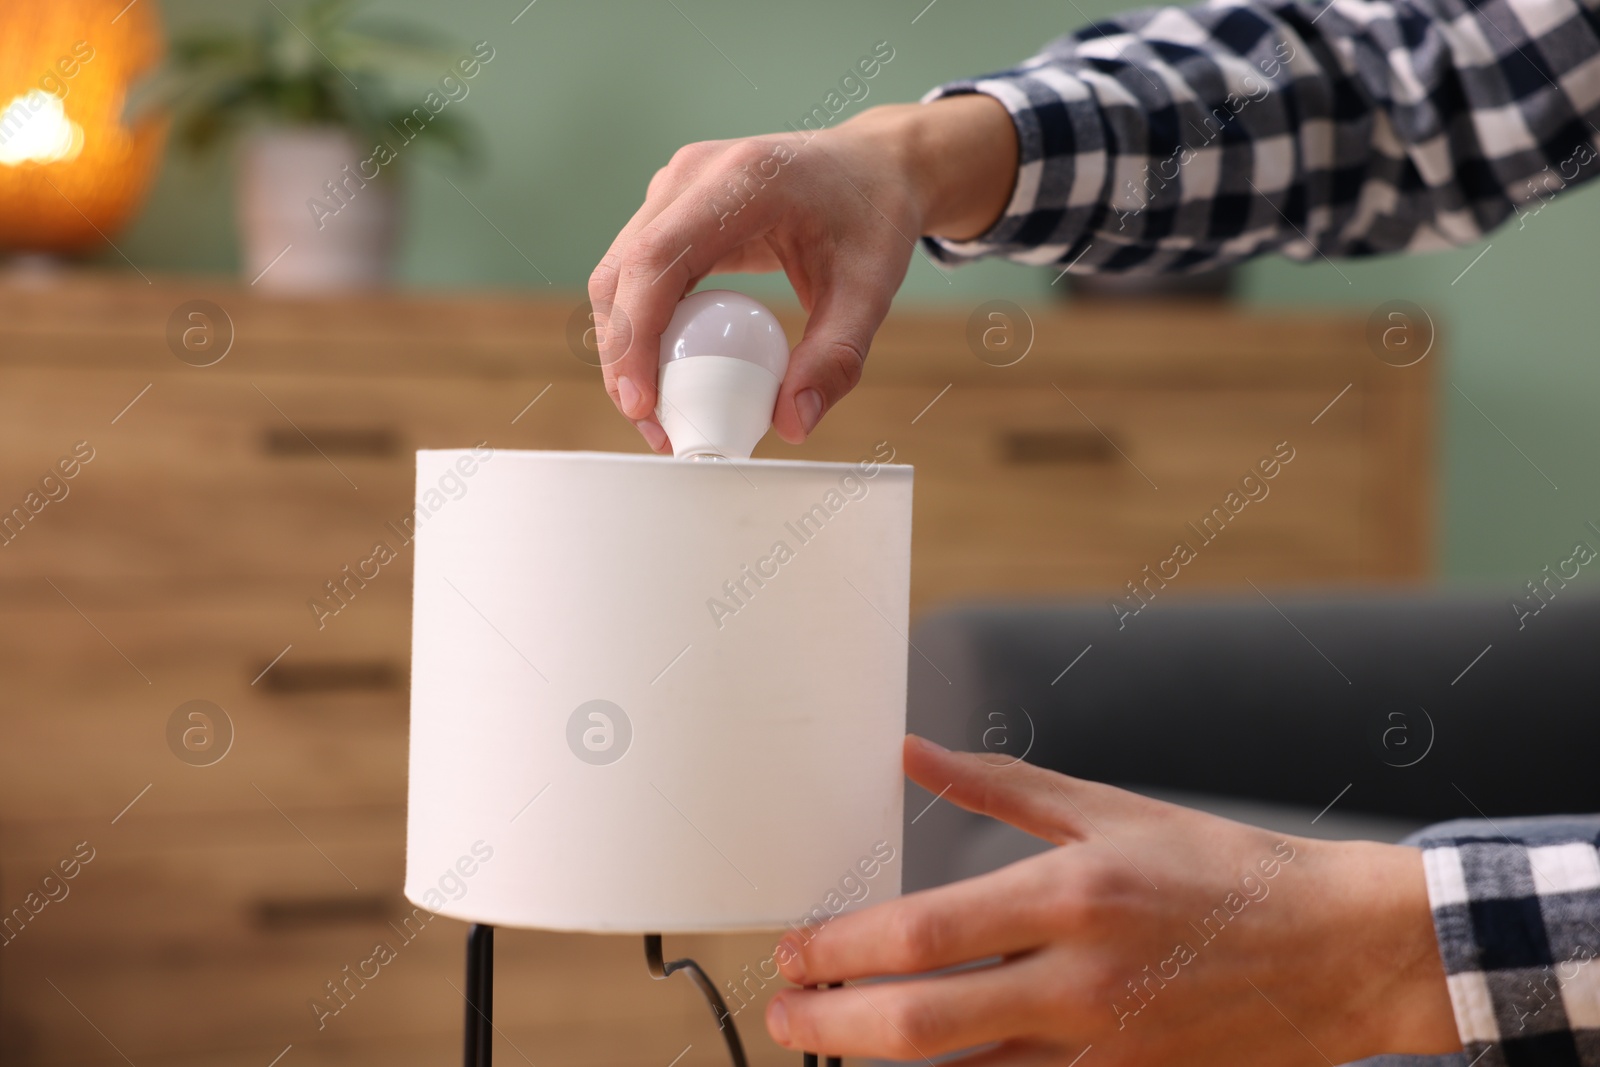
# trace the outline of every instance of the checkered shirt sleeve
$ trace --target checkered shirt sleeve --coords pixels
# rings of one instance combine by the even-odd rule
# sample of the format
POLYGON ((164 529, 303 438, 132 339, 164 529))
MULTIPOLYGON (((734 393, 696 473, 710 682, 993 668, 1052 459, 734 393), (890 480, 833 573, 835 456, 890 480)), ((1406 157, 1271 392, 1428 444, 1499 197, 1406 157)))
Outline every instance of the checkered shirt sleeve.
POLYGON ((1600 816, 1448 823, 1428 828, 1415 841, 1423 850, 1428 892, 1465 1060, 1479 1067, 1592 1067, 1600 1063, 1600 816))
POLYGON ((938 87, 923 99, 978 91, 1005 105, 1019 134, 1020 164, 1009 205, 992 229, 969 242, 925 238, 930 254, 950 264, 993 254, 1030 264, 1070 264, 1072 272, 1187 272, 1220 266, 1271 250, 1299 259, 1438 249, 1469 242, 1600 171, 1600 0, 1215 0, 1192 7, 1152 9, 1126 14, 1063 37, 1012 70, 938 87))

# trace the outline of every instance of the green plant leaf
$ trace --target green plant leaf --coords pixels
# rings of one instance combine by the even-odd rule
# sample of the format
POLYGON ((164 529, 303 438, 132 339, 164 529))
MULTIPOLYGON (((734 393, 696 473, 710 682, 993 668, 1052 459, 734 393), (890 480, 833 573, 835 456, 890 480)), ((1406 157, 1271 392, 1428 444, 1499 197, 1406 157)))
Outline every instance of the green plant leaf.
MULTIPOLYGON (((208 150, 252 123, 341 125, 363 141, 389 137, 388 124, 410 114, 467 49, 425 25, 378 17, 355 18, 359 6, 351 0, 310 0, 297 4, 263 4, 251 30, 204 29, 177 36, 162 67, 130 92, 128 114, 140 117, 163 111, 171 117, 179 142, 195 150, 208 150)), ((428 142, 466 162, 476 154, 474 132, 459 114, 430 116, 428 142)))

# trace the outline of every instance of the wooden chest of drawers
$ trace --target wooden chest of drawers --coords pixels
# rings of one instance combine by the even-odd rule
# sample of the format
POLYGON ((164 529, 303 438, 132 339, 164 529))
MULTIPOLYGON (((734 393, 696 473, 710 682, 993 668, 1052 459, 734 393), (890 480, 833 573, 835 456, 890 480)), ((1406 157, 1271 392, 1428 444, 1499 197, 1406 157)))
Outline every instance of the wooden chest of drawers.
MULTIPOLYGON (((282 302, 212 282, 74 278, 0 287, 0 663, 8 682, 0 701, 0 908, 10 914, 80 842, 95 851, 63 896, 12 925, 0 950, 0 1055, 6 1063, 266 1064, 292 1044, 284 1065, 450 1063, 459 1037, 462 926, 437 919, 323 1029, 309 1004, 340 971, 400 935, 410 563, 398 525, 411 509, 414 449, 487 443, 496 448, 644 450, 570 341, 579 297, 396 295, 282 302), (168 747, 169 718, 191 699, 225 709, 233 746, 212 766, 185 764, 168 747), (381 540, 400 552, 335 615, 319 620, 309 604, 381 540), (232 343, 210 367, 169 337, 198 324, 232 343), (231 322, 169 319, 191 300, 212 301, 231 322), (55 465, 83 442, 93 455, 64 480, 55 465)), ((1001 368, 974 355, 966 313, 897 311, 878 339, 864 383, 799 450, 769 439, 759 454, 854 461, 886 441, 916 472, 913 611, 969 596, 1120 597, 1211 517, 1260 460, 1286 442, 1295 456, 1160 595, 1180 596, 1251 580, 1263 586, 1425 578, 1430 546, 1433 355, 1411 368, 1389 367, 1368 349, 1359 315, 1250 315, 1225 308, 1110 306, 1031 310, 1033 344, 1023 360, 1001 368)), ((649 983, 635 940, 511 933, 501 943, 498 994, 503 1035, 533 1062, 668 1062, 689 1046, 682 1067, 722 1062, 705 1010, 685 983, 649 983)), ((766 957, 766 938, 679 939, 721 977, 766 957)), ((757 1063, 790 1062, 763 1037, 758 1006, 740 1021, 757 1063)))

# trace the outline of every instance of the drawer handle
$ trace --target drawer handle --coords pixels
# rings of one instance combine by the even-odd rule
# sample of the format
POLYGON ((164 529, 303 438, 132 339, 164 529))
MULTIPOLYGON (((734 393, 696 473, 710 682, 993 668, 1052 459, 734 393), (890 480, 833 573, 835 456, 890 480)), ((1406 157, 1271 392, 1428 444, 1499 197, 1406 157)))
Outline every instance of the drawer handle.
POLYGON ((312 457, 320 455, 378 459, 393 458, 401 452, 400 435, 391 428, 310 427, 303 433, 292 427, 269 427, 262 434, 262 449, 267 456, 289 458, 312 457))
POLYGON ((1115 455, 1115 447, 1107 436, 1092 430, 1053 430, 1049 431, 1016 431, 1005 434, 1001 441, 1003 458, 1006 463, 1016 465, 1059 464, 1075 463, 1098 464, 1111 462, 1115 455))
POLYGON ((269 931, 297 930, 317 927, 380 923, 389 919, 394 912, 389 898, 379 895, 342 896, 258 900, 253 907, 254 926, 269 931))
POLYGON ((404 681, 403 671, 388 660, 368 661, 331 661, 300 663, 282 663, 271 668, 261 679, 261 687, 271 692, 283 694, 360 690, 369 691, 386 691, 400 688, 404 681))

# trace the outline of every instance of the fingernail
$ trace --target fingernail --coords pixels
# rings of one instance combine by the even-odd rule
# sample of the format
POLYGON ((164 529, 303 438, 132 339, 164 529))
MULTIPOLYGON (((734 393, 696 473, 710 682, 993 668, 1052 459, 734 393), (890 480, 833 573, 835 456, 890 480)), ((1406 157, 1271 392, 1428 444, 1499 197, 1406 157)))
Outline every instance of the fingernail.
POLYGON ((921 747, 930 752, 941 754, 948 754, 950 750, 930 740, 919 735, 907 735, 913 744, 921 747))
POLYGON ((648 444, 652 451, 659 452, 668 439, 665 432, 655 419, 651 418, 638 421, 635 425, 648 444))
POLYGON ((814 389, 807 389, 798 394, 795 401, 796 410, 800 420, 803 431, 808 434, 812 431, 820 419, 823 403, 820 392, 814 389))
POLYGON ((787 1046, 789 1039, 789 1031, 786 1008, 782 996, 770 1001, 766 1014, 766 1022, 769 1033, 776 1043, 787 1046))
POLYGON ((617 384, 619 404, 623 414, 631 418, 637 417, 637 409, 642 398, 641 393, 637 386, 627 376, 619 376, 617 384))

